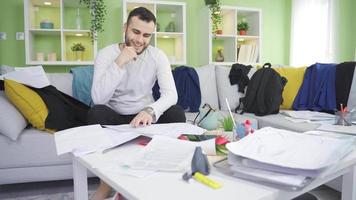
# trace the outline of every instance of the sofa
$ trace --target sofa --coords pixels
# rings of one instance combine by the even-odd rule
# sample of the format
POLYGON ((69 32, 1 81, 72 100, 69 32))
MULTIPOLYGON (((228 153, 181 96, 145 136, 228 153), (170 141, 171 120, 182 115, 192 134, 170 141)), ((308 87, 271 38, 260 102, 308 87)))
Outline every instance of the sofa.
MULTIPOLYGON (((71 179, 72 177, 72 165, 70 155, 57 156, 55 147, 54 138, 52 134, 29 127, 24 128, 16 139, 1 134, 1 120, 0 123, 0 184, 6 184, 45 181, 71 179)), ((225 102, 225 98, 228 100, 232 109, 236 107, 239 103, 238 85, 230 85, 228 75, 231 68, 224 66, 207 65, 196 69, 199 78, 202 104, 208 103, 214 108, 220 109, 223 115, 227 116, 228 112, 227 106, 225 102)), ((318 124, 302 123, 296 123, 286 120, 282 115, 278 114, 259 117, 249 113, 244 113, 244 115, 233 114, 238 121, 249 119, 253 120, 259 128, 269 126, 286 129, 299 132, 313 130, 318 127, 318 124)), ((48 73, 47 76, 51 84, 61 91, 72 96, 72 81, 73 77, 71 73, 48 73)), ((197 113, 186 112, 187 121, 192 121, 197 113)), ((331 183, 332 187, 340 190, 341 180, 331 183)), ((248 75, 249 77, 255 72, 253 67, 248 75)), ((356 87, 351 91, 356 94, 356 87)))

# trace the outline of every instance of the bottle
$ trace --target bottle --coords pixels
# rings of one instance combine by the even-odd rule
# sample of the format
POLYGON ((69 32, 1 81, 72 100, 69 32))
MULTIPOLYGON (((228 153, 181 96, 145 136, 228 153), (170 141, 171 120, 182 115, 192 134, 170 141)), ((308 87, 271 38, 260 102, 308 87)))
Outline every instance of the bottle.
POLYGON ((250 120, 245 120, 244 126, 245 130, 245 136, 247 136, 249 134, 253 133, 254 131, 252 127, 251 128, 251 124, 250 120))
POLYGON ((82 23, 80 14, 80 10, 81 9, 77 8, 76 19, 75 23, 76 25, 76 29, 79 30, 81 29, 81 23, 82 23))

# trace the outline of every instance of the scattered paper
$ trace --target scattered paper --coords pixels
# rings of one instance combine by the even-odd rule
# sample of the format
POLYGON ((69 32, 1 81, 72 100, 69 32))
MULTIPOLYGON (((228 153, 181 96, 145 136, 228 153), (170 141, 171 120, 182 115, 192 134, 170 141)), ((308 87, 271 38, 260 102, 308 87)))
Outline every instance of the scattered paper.
POLYGON ((153 170, 164 171, 185 171, 190 169, 192 158, 195 150, 195 146, 190 141, 175 139, 167 137, 159 136, 154 136, 149 144, 143 148, 141 152, 131 160, 125 161, 126 165, 133 169, 153 170))
POLYGON ((316 129, 318 130, 333 132, 342 133, 347 134, 356 135, 356 126, 345 126, 335 125, 323 124, 316 129))
POLYGON ((0 80, 7 79, 14 80, 14 81, 36 88, 42 88, 50 85, 48 78, 45 73, 42 66, 35 66, 33 67, 15 67, 15 71, 10 72, 0 76, 0 80))
POLYGON ((206 130, 197 126, 191 124, 185 123, 166 123, 162 124, 154 124, 146 126, 140 127, 135 128, 130 125, 123 125, 105 126, 107 127, 115 130, 121 132, 135 132, 146 136, 151 137, 154 135, 158 135, 176 138, 183 134, 200 135, 207 131, 206 130))
POLYGON ((90 125, 88 126, 82 126, 64 130, 63 131, 59 131, 55 133, 55 140, 57 152, 58 156, 59 155, 72 152, 76 155, 80 155, 92 152, 102 148, 112 146, 113 143, 110 137, 106 134, 104 129, 99 125, 90 125))

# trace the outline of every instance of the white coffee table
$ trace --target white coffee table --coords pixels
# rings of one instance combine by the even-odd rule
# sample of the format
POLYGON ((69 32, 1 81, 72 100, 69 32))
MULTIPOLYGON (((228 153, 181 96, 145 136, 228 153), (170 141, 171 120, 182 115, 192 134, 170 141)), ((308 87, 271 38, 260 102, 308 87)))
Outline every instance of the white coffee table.
POLYGON ((142 147, 135 142, 131 142, 120 147, 103 154, 101 153, 95 153, 73 158, 74 191, 76 200, 88 200, 87 177, 87 170, 89 170, 114 188, 128 199, 157 200, 173 200, 194 199, 215 200, 219 199, 230 200, 236 200, 245 199, 254 200, 261 199, 266 200, 271 199, 284 200, 293 198, 313 189, 343 174, 342 200, 356 200, 356 149, 346 157, 333 169, 324 177, 315 179, 312 183, 300 191, 290 191, 282 190, 252 182, 224 175, 212 167, 212 173, 208 176, 224 185, 222 188, 216 190, 212 189, 193 180, 188 183, 182 180, 182 173, 170 173, 158 172, 147 177, 139 178, 126 175, 120 173, 119 161, 133 154, 142 147))

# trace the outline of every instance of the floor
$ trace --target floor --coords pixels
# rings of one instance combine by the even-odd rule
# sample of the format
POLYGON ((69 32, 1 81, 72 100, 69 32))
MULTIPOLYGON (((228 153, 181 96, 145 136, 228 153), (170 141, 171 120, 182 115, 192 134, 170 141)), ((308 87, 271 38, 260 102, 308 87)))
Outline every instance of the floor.
MULTIPOLYGON (((73 195, 73 180, 65 180, 63 181, 56 181, 44 182, 28 183, 18 184, 4 185, 0 185, 0 199, 3 200, 71 200, 73 195)), ((313 195, 307 194, 303 195, 294 199, 295 200, 341 200, 341 193, 334 190, 326 186, 321 186, 310 192, 313 195)), ((94 192, 99 184, 99 178, 90 178, 88 181, 89 196, 94 192)))

